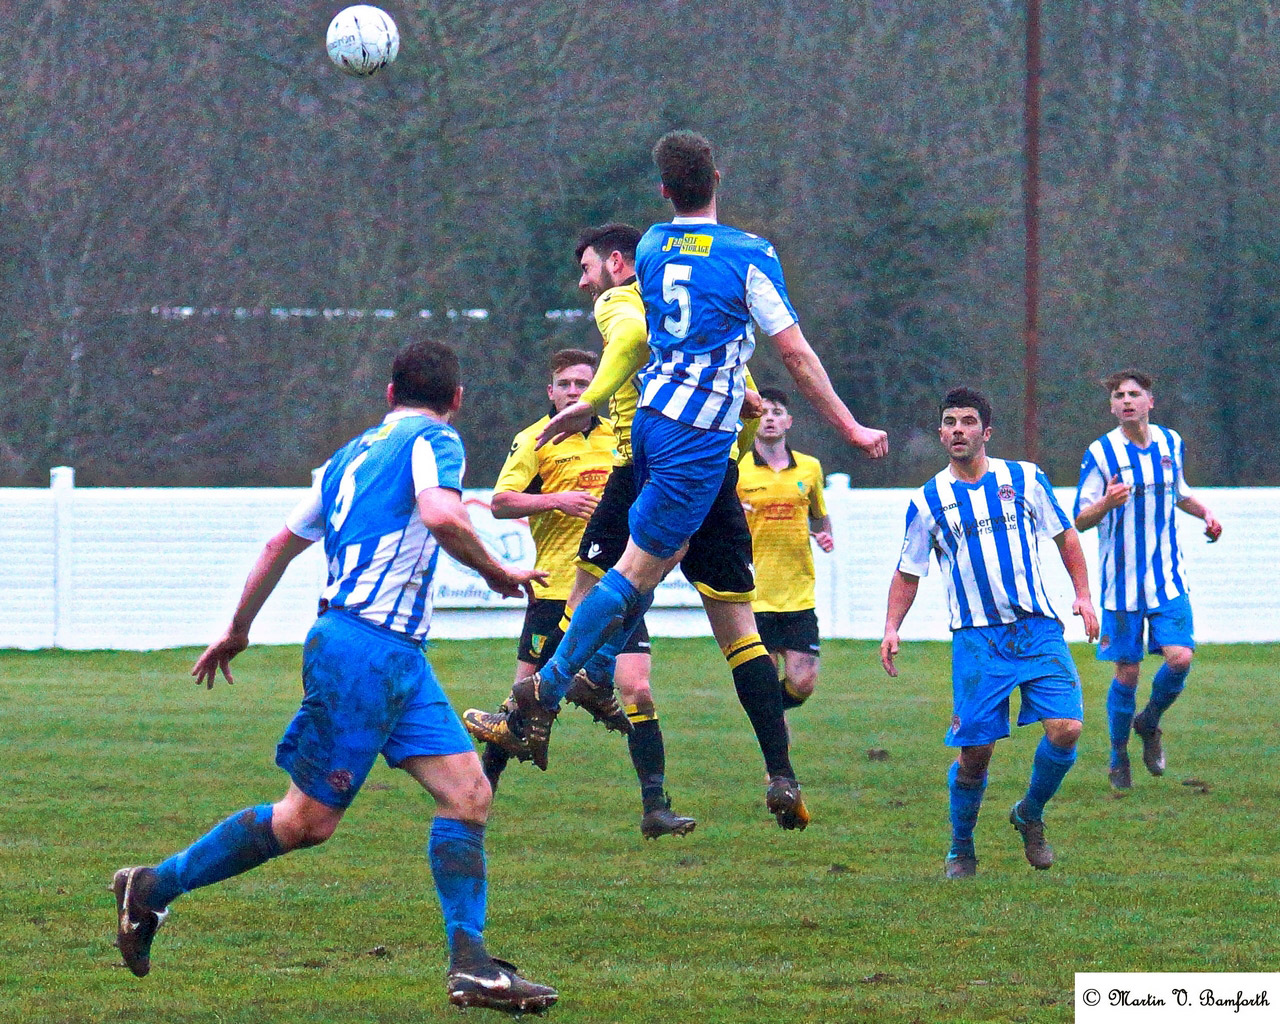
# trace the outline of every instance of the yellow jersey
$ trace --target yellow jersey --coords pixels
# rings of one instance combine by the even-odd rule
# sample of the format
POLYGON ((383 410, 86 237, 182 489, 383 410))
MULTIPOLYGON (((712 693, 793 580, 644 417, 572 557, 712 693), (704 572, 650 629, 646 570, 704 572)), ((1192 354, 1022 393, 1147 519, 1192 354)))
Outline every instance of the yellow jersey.
POLYGON ((625 465, 631 462, 631 429, 638 403, 635 373, 648 359, 648 332, 644 306, 634 277, 629 283, 608 289, 596 299, 593 310, 596 324, 602 336, 603 350, 601 364, 592 383, 581 398, 594 404, 601 394, 616 386, 609 399, 609 416, 613 424, 617 450, 614 465, 625 465))
POLYGON ((815 572, 810 540, 810 518, 821 518, 827 514, 823 491, 823 472, 818 459, 788 449, 790 464, 780 471, 772 469, 752 447, 739 463, 738 495, 743 504, 752 537, 757 597, 752 603, 753 611, 781 613, 815 608, 815 572))
MULTIPOLYGON (((601 494, 612 468, 615 445, 614 431, 608 421, 598 421, 589 432, 575 434, 559 443, 536 448, 536 438, 549 421, 548 415, 517 434, 494 488, 495 493, 509 491, 538 494, 578 490, 591 492, 598 498, 601 494)), ((576 557, 586 521, 554 509, 528 516, 529 524, 536 549, 536 568, 549 572, 547 587, 534 586, 537 599, 568 600, 576 574, 576 557)))

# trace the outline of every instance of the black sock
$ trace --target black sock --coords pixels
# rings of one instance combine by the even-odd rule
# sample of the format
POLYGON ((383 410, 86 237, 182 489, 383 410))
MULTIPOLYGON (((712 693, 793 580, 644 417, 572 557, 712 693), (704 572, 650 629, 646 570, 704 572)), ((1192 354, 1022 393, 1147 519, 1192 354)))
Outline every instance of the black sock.
POLYGON ((633 730, 628 737, 629 752, 639 780, 643 804, 646 812, 664 801, 665 769, 665 751, 662 733, 656 715, 651 712, 642 718, 633 705, 627 707, 627 713, 633 724, 633 730))
POLYGON ((761 642, 758 634, 750 634, 731 645, 723 652, 731 668, 738 697, 752 724, 769 774, 796 778, 789 757, 788 741, 783 713, 782 693, 775 662, 761 642))
POLYGON ((802 705, 808 698, 795 694, 790 687, 789 680, 784 676, 780 676, 781 692, 781 698, 784 711, 789 710, 802 705))
POLYGON ((501 775, 509 760, 511 755, 494 743, 485 743, 482 754, 482 766, 484 773, 490 784, 492 791, 496 793, 501 775))

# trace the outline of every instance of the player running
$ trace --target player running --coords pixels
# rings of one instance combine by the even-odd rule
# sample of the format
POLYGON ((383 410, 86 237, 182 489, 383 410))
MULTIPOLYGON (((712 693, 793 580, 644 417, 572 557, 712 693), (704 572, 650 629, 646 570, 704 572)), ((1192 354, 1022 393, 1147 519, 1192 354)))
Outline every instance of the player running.
POLYGON ((818 678, 820 644, 815 595, 815 571, 810 536, 825 553, 834 550, 831 521, 823 497, 824 476, 820 462, 814 457, 793 451, 786 439, 793 422, 786 393, 773 387, 760 389, 763 408, 753 447, 741 458, 737 492, 745 510, 752 537, 757 595, 752 605, 762 642, 781 666, 782 699, 784 710, 800 706, 812 695, 818 678))
POLYGON ((1117 791, 1127 791, 1133 786, 1127 746, 1131 728, 1143 742, 1143 762, 1151 775, 1162 775, 1166 765, 1160 719, 1183 690, 1195 650, 1192 613, 1175 515, 1175 507, 1203 520, 1210 543, 1221 537, 1222 527, 1207 507, 1189 492, 1185 477, 1185 443, 1177 432, 1149 422, 1154 403, 1151 378, 1140 370, 1126 368, 1103 379, 1118 426, 1092 443, 1083 458, 1075 508, 1075 526, 1081 531, 1099 527, 1102 626, 1097 658, 1117 663, 1107 700, 1111 747, 1108 779, 1117 791), (1140 663, 1144 656, 1144 626, 1147 650, 1164 658, 1153 679, 1150 700, 1142 712, 1134 716, 1140 663))
POLYGON ((200 656, 191 673, 211 689, 219 671, 231 683, 230 661, 247 647, 250 625, 291 561, 314 542, 323 540, 330 572, 317 619, 303 644, 303 703, 277 747, 276 762, 292 779, 283 799, 238 811, 189 847, 155 866, 120 869, 113 880, 118 919, 117 944, 128 967, 139 978, 149 973, 151 944, 174 899, 194 889, 220 882, 291 851, 321 844, 332 835, 379 755, 415 778, 436 801, 428 852, 451 955, 446 980, 450 1003, 522 1013, 543 1011, 558 999, 555 989, 523 979, 512 965, 489 956, 483 941, 487 889, 483 831, 492 796, 474 749, 422 651, 430 626, 432 579, 441 548, 476 572, 504 597, 519 597, 547 575, 539 570, 509 570, 488 555, 460 500, 465 459, 461 439, 449 424, 462 402, 457 356, 445 345, 426 342, 407 346, 395 358, 385 419, 338 450, 316 475, 314 487, 264 548, 251 571, 226 633, 200 656))
POLYGON ((1039 562, 1040 537, 1053 538, 1075 589, 1072 613, 1081 616, 1090 641, 1099 635, 1084 558, 1076 532, 1057 503, 1047 478, 1036 465, 987 457, 985 446, 991 435, 991 406, 981 393, 968 387, 949 390, 941 406, 940 440, 949 453, 949 465, 915 493, 906 513, 906 532, 901 557, 890 586, 885 631, 880 650, 882 664, 891 678, 898 675, 899 629, 916 596, 920 577, 927 574, 932 552, 947 582, 952 634, 953 717, 944 742, 961 750, 948 775, 953 843, 944 864, 947 878, 973 877, 978 863, 973 834, 987 781, 987 769, 996 741, 1009 735, 1009 696, 1021 688, 1020 726, 1039 720, 1045 733, 1035 753, 1028 791, 1010 812, 1010 821, 1022 838, 1027 861, 1036 869, 1048 869, 1054 854, 1044 837, 1043 810, 1074 762, 1084 712, 1079 676, 1064 639, 1064 627, 1049 602, 1039 562))
MULTIPOLYGON (((753 318, 766 330, 802 391, 849 442, 876 458, 887 452, 887 435, 859 424, 833 390, 821 362, 805 340, 786 296, 781 268, 772 246, 763 239, 717 223, 715 189, 719 177, 708 141, 691 132, 671 132, 658 141, 653 154, 662 178, 662 193, 676 208, 674 221, 649 228, 637 248, 636 269, 648 327, 650 358, 639 378, 639 401, 631 438, 638 497, 629 512, 629 538, 623 555, 582 601, 557 652, 544 669, 515 686, 514 697, 526 724, 526 739, 536 764, 546 766, 550 733, 561 699, 579 668, 606 670, 652 601, 653 589, 682 555, 692 535, 701 527, 725 480, 745 392, 745 365, 754 350, 753 318)), ((793 775, 770 784, 769 808, 783 822, 801 800, 793 775)), ((579 429, 591 412, 569 407, 543 433, 579 429)), ((780 690, 773 697, 780 711, 780 690)))

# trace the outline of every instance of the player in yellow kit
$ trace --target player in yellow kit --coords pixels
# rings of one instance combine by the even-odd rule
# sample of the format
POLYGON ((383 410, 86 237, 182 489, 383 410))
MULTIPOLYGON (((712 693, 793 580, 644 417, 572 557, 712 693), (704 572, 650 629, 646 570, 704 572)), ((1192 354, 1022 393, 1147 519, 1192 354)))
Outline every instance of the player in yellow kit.
POLYGON ((792 424, 787 395, 779 389, 761 388, 763 408, 753 448, 741 459, 738 490, 752 534, 757 591, 753 607, 759 632, 771 655, 780 660, 784 708, 798 707, 813 693, 818 677, 819 636, 815 605, 815 568, 809 537, 825 552, 833 551, 831 523, 824 501, 822 467, 816 458, 791 450, 786 439, 792 424))

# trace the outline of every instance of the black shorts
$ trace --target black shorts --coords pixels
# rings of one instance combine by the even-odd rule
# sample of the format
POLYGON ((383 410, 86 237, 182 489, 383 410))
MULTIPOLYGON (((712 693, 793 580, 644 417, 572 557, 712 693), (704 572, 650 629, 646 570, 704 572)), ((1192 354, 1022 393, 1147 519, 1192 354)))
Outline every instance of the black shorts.
MULTIPOLYGON (((555 633, 563 616, 566 604, 563 600, 534 599, 528 605, 518 646, 517 660, 542 667, 554 654, 559 642, 548 644, 548 637, 555 633)), ((650 654, 650 640, 646 624, 642 618, 622 654, 650 654)))
MULTIPOLYGON (((680 566, 685 576, 700 592, 714 598, 731 601, 749 601, 754 595, 751 534, 737 492, 738 464, 730 460, 722 485, 704 522, 689 540, 689 548, 680 566)), ((630 464, 613 469, 599 503, 585 529, 579 550, 579 566, 599 577, 616 564, 625 549, 630 534, 628 516, 636 497, 634 468, 630 464)))
POLYGON ((758 631, 764 645, 769 652, 784 651, 794 651, 818 657, 820 652, 818 620, 814 608, 790 612, 756 612, 755 617, 758 631))

